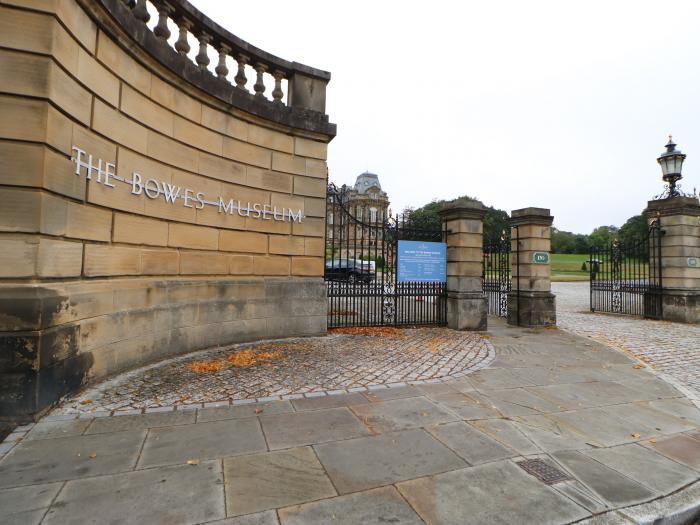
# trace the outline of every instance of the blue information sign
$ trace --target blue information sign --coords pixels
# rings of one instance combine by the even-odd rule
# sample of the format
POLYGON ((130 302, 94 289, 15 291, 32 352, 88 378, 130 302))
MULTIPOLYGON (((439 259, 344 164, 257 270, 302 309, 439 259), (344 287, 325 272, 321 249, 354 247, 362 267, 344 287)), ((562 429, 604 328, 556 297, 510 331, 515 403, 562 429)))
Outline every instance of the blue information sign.
POLYGON ((446 243, 414 241, 399 240, 398 245, 397 282, 446 282, 446 266, 447 262, 446 251, 446 243))

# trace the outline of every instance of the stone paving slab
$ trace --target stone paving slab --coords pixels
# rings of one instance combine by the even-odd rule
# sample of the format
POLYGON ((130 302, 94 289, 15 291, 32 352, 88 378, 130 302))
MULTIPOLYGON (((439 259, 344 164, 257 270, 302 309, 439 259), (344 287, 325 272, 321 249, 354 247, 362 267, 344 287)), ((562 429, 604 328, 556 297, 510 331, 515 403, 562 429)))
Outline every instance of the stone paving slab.
POLYGON ((147 414, 141 415, 125 415, 118 417, 106 417, 94 419, 85 434, 95 434, 117 432, 129 430, 137 430, 168 426, 173 426, 190 424, 195 422, 195 412, 191 411, 182 411, 172 412, 147 414))
POLYGON ((191 459, 200 460, 266 451, 265 439, 260 428, 260 424, 256 418, 247 418, 243 419, 218 421, 183 426, 163 427, 151 429, 146 440, 137 467, 142 468, 164 465, 182 464, 191 459))
POLYGON ((553 457, 578 479, 614 507, 627 506, 651 499, 656 495, 651 490, 582 453, 577 451, 560 451, 554 453, 553 457))
POLYGON ((365 404, 369 402, 365 395, 358 393, 350 393, 352 394, 332 395, 328 395, 317 397, 292 400, 291 402, 295 410, 299 411, 325 409, 332 408, 347 407, 355 405, 365 404))
POLYGON ((30 440, 56 438, 73 436, 82 434, 90 424, 91 420, 72 420, 68 421, 39 421, 23 439, 30 440))
POLYGON ((361 492, 303 505, 281 509, 279 513, 282 525, 355 525, 359 524, 368 525, 384 525, 389 524, 412 525, 424 525, 424 523, 393 487, 385 487, 372 490, 361 492))
POLYGON ((695 481, 697 477, 697 473, 686 467, 659 454, 649 454, 648 450, 637 444, 628 444, 615 447, 585 451, 584 454, 628 477, 640 483, 661 495, 668 494, 695 481))
POLYGON ((515 451, 505 447, 468 424, 462 421, 429 427, 425 429, 465 460, 472 465, 508 458, 519 454, 515 451))
POLYGON ((76 436, 21 442, 0 463, 0 488, 80 478, 131 470, 135 465, 145 437, 145 431, 129 431, 102 435, 76 436))
POLYGON ((42 485, 36 485, 0 490, 0 509, 2 509, 2 523, 6 525, 18 525, 39 524, 44 516, 53 500, 63 485, 61 482, 42 485))
POLYGON ((505 447, 512 449, 523 455, 539 454, 542 450, 533 443, 519 427, 518 423, 509 420, 501 419, 490 419, 486 420, 469 421, 471 425, 505 447))
POLYGON ((675 435, 673 436, 668 436, 658 440, 654 443, 644 443, 644 445, 672 459, 697 470, 700 470, 700 442, 686 435, 675 435))
POLYGON ((273 401, 266 403, 256 403, 241 405, 224 406, 211 408, 204 408, 197 411, 197 422, 204 422, 231 419, 235 419, 265 414, 268 415, 274 414, 289 413, 295 411, 289 401, 273 401))
POLYGON ((567 426, 586 438, 587 442, 606 447, 652 438, 659 433, 654 429, 637 422, 632 422, 623 417, 621 418, 616 415, 612 415, 599 407, 575 411, 558 413, 550 416, 563 425, 567 426))
POLYGON ((437 424, 457 420, 457 417, 424 398, 416 398, 400 399, 364 405, 359 405, 352 407, 353 412, 365 423, 372 432, 388 432, 437 424))
POLYGON ((270 450, 280 449, 346 439, 362 436, 369 435, 367 428, 346 408, 335 408, 331 409, 265 416, 260 417, 270 450))
POLYGON ((310 447, 297 448, 225 459, 224 466, 226 485, 226 496, 227 514, 232 517, 331 497, 337 495, 333 485, 310 447))
POLYGON ((383 434, 379 436, 360 438, 339 442, 329 443, 315 446, 319 458, 340 493, 356 492, 426 475, 438 473, 463 467, 465 463, 452 451, 421 429, 415 429, 383 434))
POLYGON ((273 511, 267 511, 254 514, 210 522, 206 525, 279 525, 276 513, 273 511))
POLYGON ((572 522, 586 517, 590 514, 575 503, 538 481, 508 460, 496 462, 405 482, 398 484, 399 490, 426 523, 446 525, 462 525, 469 523, 512 525, 516 523, 545 525, 572 522))
POLYGON ((47 514, 43 524, 57 525, 95 522, 95 518, 102 523, 201 523, 225 517, 223 487, 220 461, 209 461, 195 466, 185 465, 144 470, 72 481, 68 482, 47 514))

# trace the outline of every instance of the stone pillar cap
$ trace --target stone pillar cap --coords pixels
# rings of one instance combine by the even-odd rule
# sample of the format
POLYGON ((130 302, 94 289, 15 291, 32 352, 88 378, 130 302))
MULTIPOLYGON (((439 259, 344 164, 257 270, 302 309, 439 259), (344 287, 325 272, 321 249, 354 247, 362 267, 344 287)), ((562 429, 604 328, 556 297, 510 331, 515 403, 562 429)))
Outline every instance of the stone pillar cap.
POLYGON ((546 225, 551 225, 553 221, 553 217, 550 213, 550 209, 534 207, 529 207, 520 209, 511 211, 511 219, 510 221, 511 225, 535 224, 546 225))
POLYGON ((460 198, 443 204, 442 208, 438 214, 444 219, 442 220, 463 218, 468 219, 482 219, 486 213, 486 208, 482 202, 474 199, 460 198))
POLYGON ((651 215, 656 215, 658 211, 659 216, 678 215, 700 216, 700 201, 695 197, 677 196, 664 199, 648 201, 647 209, 645 211, 651 215))

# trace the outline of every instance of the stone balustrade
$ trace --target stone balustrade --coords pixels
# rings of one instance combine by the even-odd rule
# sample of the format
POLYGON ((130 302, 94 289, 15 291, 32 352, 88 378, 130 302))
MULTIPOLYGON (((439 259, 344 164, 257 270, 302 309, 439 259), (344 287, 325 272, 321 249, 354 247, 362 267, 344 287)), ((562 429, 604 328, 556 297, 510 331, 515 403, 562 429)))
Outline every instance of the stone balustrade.
POLYGON ((285 60, 260 49, 237 37, 213 21, 185 0, 99 0, 121 27, 164 66, 206 92, 249 113, 298 128, 335 136, 335 125, 330 123, 325 112, 326 86, 330 80, 330 73, 302 64, 285 60), (266 82, 273 87, 269 93, 266 82), (210 54, 217 58, 211 61, 210 54))

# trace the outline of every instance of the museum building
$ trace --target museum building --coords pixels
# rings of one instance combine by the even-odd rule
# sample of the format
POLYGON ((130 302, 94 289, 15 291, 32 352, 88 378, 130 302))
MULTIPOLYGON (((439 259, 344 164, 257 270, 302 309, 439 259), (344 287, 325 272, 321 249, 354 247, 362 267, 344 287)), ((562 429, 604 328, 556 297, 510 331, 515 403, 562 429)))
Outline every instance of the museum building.
POLYGON ((322 334, 326 331, 326 289, 323 282, 327 145, 337 132, 325 113, 325 95, 330 73, 272 55, 231 34, 184 0, 161 2, 110 0, 13 0, 0 4, 0 349, 0 418, 13 421, 37 418, 68 393, 107 376, 177 354, 230 343, 285 336, 322 334))

